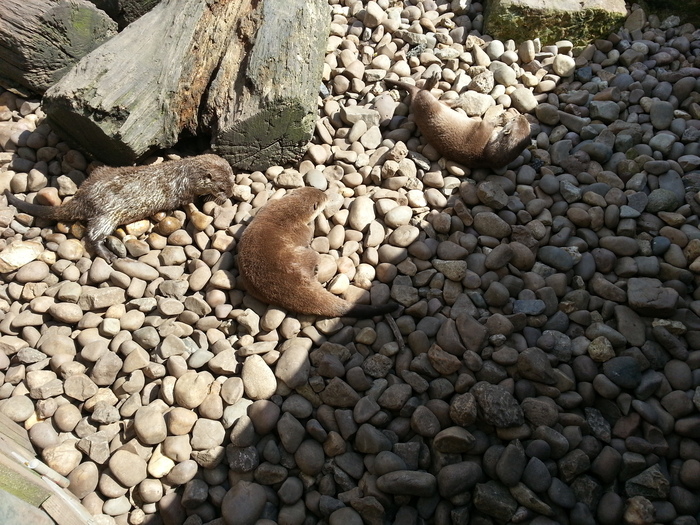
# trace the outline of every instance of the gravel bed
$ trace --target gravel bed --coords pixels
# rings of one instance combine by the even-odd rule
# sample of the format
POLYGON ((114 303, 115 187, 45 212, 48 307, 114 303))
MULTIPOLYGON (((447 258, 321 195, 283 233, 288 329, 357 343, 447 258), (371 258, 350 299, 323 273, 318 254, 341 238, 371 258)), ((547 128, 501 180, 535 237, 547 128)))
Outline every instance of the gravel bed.
MULTIPOLYGON (((0 208, 0 412, 26 427, 42 460, 71 481, 70 489, 100 524, 333 525, 530 523, 534 525, 697 524, 700 513, 700 229, 700 31, 671 17, 663 21, 635 7, 623 29, 575 54, 570 43, 500 42, 482 34, 482 3, 456 2, 331 1, 332 16, 315 139, 298 166, 237 175, 237 193, 226 203, 203 202, 119 228, 107 244, 124 258, 111 265, 84 252, 81 224, 48 224, 6 206, 0 208), (320 319, 296 315, 257 302, 237 286, 236 243, 255 211, 270 199, 302 184, 328 190, 332 203, 316 223, 314 246, 322 255, 318 276, 333 292, 358 301, 401 303, 394 320, 403 339, 399 342, 387 320, 320 319), (531 121, 533 145, 505 169, 470 169, 442 159, 417 133, 401 90, 388 90, 380 80, 386 76, 419 82, 439 72, 441 98, 478 117, 494 104, 517 109, 531 121)), ((41 104, 3 91, 0 95, 0 188, 52 205, 73 194, 94 164, 59 138, 44 121, 41 104)))

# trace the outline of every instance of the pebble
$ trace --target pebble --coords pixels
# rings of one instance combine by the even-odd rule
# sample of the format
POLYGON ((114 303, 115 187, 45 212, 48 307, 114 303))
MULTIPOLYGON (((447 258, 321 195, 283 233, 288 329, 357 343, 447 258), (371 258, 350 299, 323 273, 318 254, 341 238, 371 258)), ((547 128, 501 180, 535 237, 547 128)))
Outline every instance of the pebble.
POLYGON ((51 468, 63 476, 67 476, 79 465, 83 455, 75 447, 76 440, 67 440, 52 446, 48 447, 42 450, 41 455, 42 460, 51 468))
POLYGON ((404 470, 402 471, 396 471, 385 474, 377 478, 377 487, 386 493, 391 494, 401 494, 430 497, 436 491, 437 483, 433 475, 426 472, 404 470))
POLYGON ((146 406, 138 409, 134 415, 134 430, 137 436, 142 443, 148 445, 152 445, 160 443, 166 439, 167 433, 166 422, 160 410, 155 407, 146 406))
POLYGON ((253 355, 247 357, 244 363, 241 376, 246 394, 249 398, 254 400, 261 399, 269 399, 276 391, 277 385, 273 371, 270 368, 265 362, 263 358, 258 355, 253 355))
POLYGON ((264 487, 256 483, 241 480, 235 484, 232 488, 227 491, 221 503, 222 515, 224 520, 227 525, 251 525, 255 524, 262 514, 267 499, 264 487))

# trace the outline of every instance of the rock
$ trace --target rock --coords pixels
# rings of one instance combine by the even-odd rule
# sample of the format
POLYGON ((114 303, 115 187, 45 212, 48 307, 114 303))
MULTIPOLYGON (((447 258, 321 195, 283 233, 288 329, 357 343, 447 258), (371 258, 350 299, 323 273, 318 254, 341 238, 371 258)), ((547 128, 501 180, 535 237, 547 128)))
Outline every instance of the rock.
POLYGON ((478 483, 474 489, 473 501, 475 506, 478 510, 503 522, 510 521, 514 514, 518 504, 513 498, 507 488, 495 481, 489 481, 485 483, 478 483))
POLYGON ((526 467, 527 460, 524 449, 517 439, 507 445, 496 465, 496 473, 500 481, 508 487, 512 487, 518 484, 526 467))
POLYGON ((629 278, 628 285, 628 290, 627 294, 630 308, 643 315, 647 315, 653 317, 665 317, 670 315, 674 310, 678 300, 678 293, 674 289, 663 286, 661 282, 657 279, 648 277, 629 278))
POLYGON ((626 481, 625 486, 625 490, 630 497, 641 496, 654 500, 667 498, 669 492, 670 486, 669 480, 666 478, 657 465, 653 465, 634 477, 626 481))
POLYGON ((615 102, 611 101, 595 101, 595 100, 590 103, 590 114, 592 119, 596 119, 608 124, 614 122, 619 117, 620 109, 619 105, 615 102))
POLYGON ((513 396, 504 388, 498 385, 493 385, 482 381, 473 386, 470 393, 474 395, 479 407, 483 413, 484 420, 488 423, 498 427, 504 428, 523 424, 524 419, 522 409, 513 396))
POLYGON ((511 95, 513 106, 516 109, 521 113, 528 113, 534 110, 537 106, 537 100, 531 90, 522 86, 517 86, 511 95))
POLYGON ((69 489, 77 498, 81 499, 94 492, 97 487, 98 481, 98 469, 95 463, 91 462, 86 462, 81 464, 72 471, 69 476, 70 486, 69 484, 69 489))
POLYGON ((246 358, 241 375, 246 394, 249 398, 254 400, 261 399, 269 399, 275 392, 277 387, 277 383, 273 372, 260 355, 251 355, 246 358))
POLYGON ((444 453, 464 453, 468 451, 474 446, 476 439, 472 434, 462 427, 454 426, 442 430, 436 434, 433 443, 436 449, 444 453))
POLYGON ((573 75, 575 68, 575 62, 573 58, 566 55, 559 54, 555 56, 552 66, 555 73, 556 74, 562 77, 567 77, 573 75))
POLYGON ((482 468, 475 462, 466 461, 443 466, 437 476, 438 487, 441 497, 448 498, 472 489, 478 482, 482 481, 484 476, 482 468))
POLYGON ((355 449, 359 452, 369 454, 376 454, 382 451, 389 450, 391 449, 392 444, 388 437, 372 425, 365 423, 359 428, 355 437, 355 449))
POLYGON ((435 493, 437 486, 436 478, 433 475, 425 472, 405 470, 403 471, 396 471, 385 474, 377 478, 377 487, 384 492, 388 494, 401 494, 417 496, 428 497, 435 493))
POLYGON ((176 402, 181 406, 185 408, 197 408, 205 399, 209 391, 209 386, 211 383, 211 377, 193 370, 188 370, 177 379, 174 388, 174 397, 176 402))
POLYGON ((621 356, 610 359, 603 364, 603 370, 605 374, 609 379, 622 388, 632 389, 637 387, 641 379, 641 370, 639 364, 633 357, 627 356, 621 356))
POLYGON ((374 202, 368 197, 358 197, 353 202, 348 219, 349 225, 355 230, 360 231, 364 231, 375 218, 374 207, 374 202))
POLYGON ((500 217, 494 213, 490 212, 482 212, 474 216, 474 227, 480 235, 485 235, 501 239, 507 237, 511 234, 511 227, 500 217))
POLYGON ((232 488, 228 490, 223 498, 221 505, 223 519, 227 525, 254 525, 261 515, 265 504, 267 500, 265 489, 260 484, 244 481, 238 481, 232 488))
POLYGON ((213 449, 223 443, 225 436, 225 430, 221 422, 200 417, 195 423, 192 432, 191 445, 194 450, 206 450, 213 449))
POLYGON ((137 485, 147 477, 147 466, 146 461, 136 454, 124 449, 115 451, 109 460, 109 467, 116 480, 126 487, 133 487, 137 485))
POLYGON ((58 444, 47 448, 41 451, 41 456, 44 462, 51 468, 63 476, 68 476, 79 465, 82 458, 82 454, 76 447, 76 440, 72 439, 68 439, 58 444))
POLYGON ((335 377, 327 384, 325 388, 320 394, 320 396, 323 402, 332 406, 350 408, 354 407, 360 397, 346 382, 339 378, 335 377))
POLYGON ((553 384, 556 382, 555 375, 548 357, 541 349, 534 347, 526 349, 518 355, 518 370, 523 377, 535 381, 546 384, 553 384))
POLYGON ((5 400, 0 405, 0 412, 13 421, 20 423, 22 423, 28 419, 34 412, 34 405, 31 399, 26 396, 15 396, 5 400))
POLYGON ((40 243, 20 241, 11 244, 5 248, 0 253, 0 273, 7 273, 16 270, 36 259, 44 250, 40 243))
POLYGON ((146 406, 138 409, 134 416, 134 429, 139 440, 146 445, 152 445, 160 443, 167 437, 167 430, 165 420, 160 410, 155 407, 146 406))

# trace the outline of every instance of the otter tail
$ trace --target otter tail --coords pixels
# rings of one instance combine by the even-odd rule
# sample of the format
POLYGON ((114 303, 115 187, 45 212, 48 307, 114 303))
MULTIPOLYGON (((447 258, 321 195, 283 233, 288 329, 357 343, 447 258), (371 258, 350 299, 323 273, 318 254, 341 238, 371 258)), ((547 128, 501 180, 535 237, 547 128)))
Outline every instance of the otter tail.
MULTIPOLYGON (((400 306, 395 303, 380 305, 357 304, 345 300, 333 294, 324 288, 318 281, 314 281, 309 287, 299 287, 292 293, 275 293, 273 298, 269 296, 270 286, 266 290, 267 294, 256 294, 259 298, 269 303, 276 304, 294 312, 305 314, 322 316, 331 318, 340 317, 369 318, 395 311, 400 306)), ((261 288, 256 288, 255 292, 260 292, 261 288)), ((254 291, 249 288, 250 293, 254 291)))
POLYGON ((56 206, 46 206, 29 203, 16 197, 9 190, 5 190, 5 195, 8 199, 8 203, 14 206, 19 210, 37 217, 53 220, 67 220, 71 219, 71 214, 66 205, 56 206))
POLYGON ((388 303, 383 305, 373 305, 355 304, 347 311, 342 316, 362 319, 369 318, 393 312, 400 306, 396 303, 388 303))

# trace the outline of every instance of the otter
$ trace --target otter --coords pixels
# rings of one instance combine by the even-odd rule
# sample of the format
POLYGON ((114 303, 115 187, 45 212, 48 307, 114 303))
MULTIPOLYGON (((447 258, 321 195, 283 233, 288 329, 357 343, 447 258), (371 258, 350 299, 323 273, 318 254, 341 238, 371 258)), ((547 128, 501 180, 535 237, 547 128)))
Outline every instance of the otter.
POLYGON ((354 304, 344 300, 327 291, 317 279, 315 273, 319 255, 310 245, 313 237, 311 226, 316 217, 322 213, 327 203, 327 196, 320 189, 304 187, 292 191, 281 198, 269 201, 257 213, 242 234, 238 247, 238 267, 245 289, 257 299, 298 313, 331 317, 342 317, 367 318, 392 312, 398 308, 398 304, 372 305, 354 304))
POLYGON ((27 203, 6 190, 5 194, 9 203, 22 211, 38 217, 59 221, 87 220, 86 237, 88 246, 99 256, 112 263, 117 257, 104 246, 104 240, 118 226, 146 218, 160 211, 172 210, 191 202, 198 196, 213 195, 218 202, 222 202, 232 195, 234 186, 233 172, 228 162, 217 155, 207 154, 151 165, 119 167, 102 166, 95 169, 70 200, 58 206, 45 206, 27 203))
POLYGON ((450 108, 434 97, 430 91, 438 83, 438 76, 434 75, 425 82, 422 89, 410 84, 387 78, 383 81, 407 90, 411 96, 410 110, 419 129, 430 145, 446 158, 460 163, 467 167, 482 167, 499 168, 512 162, 525 148, 530 142, 530 126, 526 118, 519 114, 514 118, 502 124, 503 116, 500 106, 494 106, 487 111, 483 119, 469 118, 450 108))

